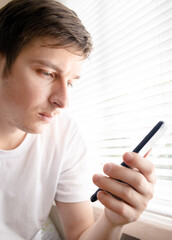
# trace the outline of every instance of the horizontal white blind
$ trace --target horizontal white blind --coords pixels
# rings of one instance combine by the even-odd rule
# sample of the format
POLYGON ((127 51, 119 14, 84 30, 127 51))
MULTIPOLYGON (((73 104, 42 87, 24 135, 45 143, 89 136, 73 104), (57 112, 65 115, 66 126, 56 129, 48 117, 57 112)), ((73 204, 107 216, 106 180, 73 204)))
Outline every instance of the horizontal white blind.
POLYGON ((76 119, 85 137, 90 154, 90 165, 91 173, 101 171, 103 165, 107 162, 121 163, 124 151, 132 151, 134 148, 159 120, 164 120, 167 124, 167 130, 165 135, 161 138, 149 157, 154 163, 156 167, 157 181, 155 192, 155 196, 148 206, 148 210, 160 213, 168 216, 172 216, 172 0, 146 0, 142 1, 138 0, 116 0, 112 1, 106 0, 70 0, 72 1, 61 1, 71 8, 76 11, 93 38, 94 48, 93 52, 89 60, 85 63, 82 74, 82 78, 74 87, 71 93, 71 101, 69 110, 76 119))

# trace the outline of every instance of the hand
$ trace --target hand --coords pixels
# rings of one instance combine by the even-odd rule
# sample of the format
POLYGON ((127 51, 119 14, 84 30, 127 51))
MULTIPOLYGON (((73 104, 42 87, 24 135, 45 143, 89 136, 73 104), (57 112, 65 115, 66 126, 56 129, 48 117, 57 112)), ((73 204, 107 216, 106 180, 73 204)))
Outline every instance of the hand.
POLYGON ((148 160, 144 158, 133 152, 129 153, 125 153, 123 156, 123 161, 133 169, 126 168, 120 165, 119 166, 112 163, 105 164, 104 169, 104 173, 108 176, 98 175, 93 175, 93 182, 101 189, 106 191, 100 191, 97 196, 98 200, 105 206, 105 215, 108 220, 112 223, 116 225, 123 225, 134 221, 138 219, 141 214, 146 208, 149 201, 153 196, 153 192, 155 181, 155 172, 153 164, 148 160), (115 179, 122 181, 123 182, 116 181, 115 179))

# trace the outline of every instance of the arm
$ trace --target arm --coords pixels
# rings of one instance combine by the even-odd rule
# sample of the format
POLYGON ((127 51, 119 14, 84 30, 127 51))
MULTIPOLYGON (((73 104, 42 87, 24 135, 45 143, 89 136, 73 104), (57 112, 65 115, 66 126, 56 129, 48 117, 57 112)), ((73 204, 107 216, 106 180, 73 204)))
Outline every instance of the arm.
POLYGON ((57 206, 64 232, 66 240, 78 240, 80 235, 87 229, 91 227, 94 223, 93 210, 90 202, 89 201, 85 202, 71 203, 65 203, 56 201, 56 206, 57 206))
POLYGON ((89 239, 91 240, 112 239, 114 240, 115 235, 117 240, 120 236, 122 227, 114 227, 114 224, 111 224, 108 220, 104 214, 95 222, 94 222, 92 206, 91 206, 90 202, 72 203, 67 203, 57 202, 56 200, 56 203, 62 224, 65 237, 66 240, 84 240, 89 239), (112 235, 112 238, 109 237, 112 235))
POLYGON ((130 154, 126 153, 123 157, 125 163, 134 169, 130 169, 110 163, 104 166, 104 171, 107 176, 99 175, 95 175, 93 178, 94 183, 100 188, 105 190, 108 192, 100 191, 98 194, 98 200, 105 206, 104 213, 96 223, 94 223, 91 206, 89 202, 81 203, 57 203, 57 204, 66 235, 66 239, 75 240, 112 240, 119 239, 120 237, 123 225, 137 220, 146 207, 148 202, 153 197, 153 188, 155 181, 155 176, 153 164, 135 153, 130 154), (113 180, 118 179, 126 183, 124 183, 113 180), (118 197, 113 197, 112 195, 116 196, 118 197))

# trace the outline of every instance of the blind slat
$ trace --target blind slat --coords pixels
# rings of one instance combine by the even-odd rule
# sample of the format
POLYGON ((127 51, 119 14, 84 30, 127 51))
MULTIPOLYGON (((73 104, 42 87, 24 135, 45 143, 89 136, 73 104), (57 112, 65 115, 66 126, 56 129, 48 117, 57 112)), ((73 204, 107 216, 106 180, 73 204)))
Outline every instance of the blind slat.
POLYGON ((147 0, 143 1, 135 0, 105 1, 83 0, 81 4, 77 5, 77 1, 66 1, 69 6, 76 11, 85 24, 88 30, 92 34, 94 46, 94 50, 89 59, 84 65, 82 78, 71 92, 71 104, 68 111, 72 114, 77 121, 84 136, 90 152, 90 163, 92 167, 93 158, 95 162, 95 173, 98 169, 101 171, 103 165, 108 161, 120 164, 122 160, 122 156, 125 151, 131 151, 159 120, 164 120, 167 124, 167 132, 157 144, 154 148, 150 156, 151 160, 155 164, 158 178, 155 192, 155 196, 153 200, 149 205, 148 210, 154 212, 171 216, 172 212, 172 122, 172 72, 171 68, 172 64, 172 1, 160 0, 147 0), (170 204, 162 208, 162 204, 166 204, 167 200, 170 204))

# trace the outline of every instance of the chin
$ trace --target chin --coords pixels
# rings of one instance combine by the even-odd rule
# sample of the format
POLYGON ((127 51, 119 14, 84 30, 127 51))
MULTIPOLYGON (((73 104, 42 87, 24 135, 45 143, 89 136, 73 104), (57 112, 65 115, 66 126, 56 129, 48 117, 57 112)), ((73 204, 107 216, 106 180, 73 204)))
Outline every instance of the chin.
POLYGON ((47 125, 39 127, 38 127, 30 130, 28 133, 35 134, 40 134, 45 131, 45 130, 47 127, 47 125))
POLYGON ((45 132, 45 130, 49 124, 41 124, 38 126, 39 125, 35 126, 24 126, 20 127, 21 130, 27 133, 34 134, 41 134, 44 130, 45 132))

